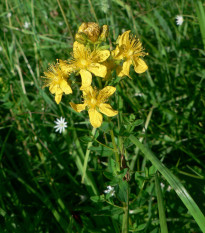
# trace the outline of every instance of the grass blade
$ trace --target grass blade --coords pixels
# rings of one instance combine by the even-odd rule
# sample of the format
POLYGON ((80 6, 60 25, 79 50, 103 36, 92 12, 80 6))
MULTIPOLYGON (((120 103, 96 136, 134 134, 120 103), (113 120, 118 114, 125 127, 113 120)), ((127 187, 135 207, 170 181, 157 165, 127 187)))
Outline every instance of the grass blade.
POLYGON ((205 50, 205 11, 201 0, 197 0, 196 2, 195 0, 195 5, 197 17, 198 19, 201 32, 202 39, 204 47, 205 50))
POLYGON ((164 177, 175 191, 184 204, 187 208, 199 226, 203 233, 205 233, 205 218, 201 211, 195 202, 181 183, 178 178, 171 173, 161 162, 148 148, 141 143, 139 141, 135 136, 131 135, 132 136, 129 136, 130 141, 134 143, 152 163, 164 177))
POLYGON ((156 172, 155 177, 155 187, 157 198, 158 209, 159 213, 159 217, 161 229, 161 232, 166 233, 168 233, 168 230, 166 221, 166 217, 164 207, 162 193, 161 188, 159 182, 158 175, 156 172))

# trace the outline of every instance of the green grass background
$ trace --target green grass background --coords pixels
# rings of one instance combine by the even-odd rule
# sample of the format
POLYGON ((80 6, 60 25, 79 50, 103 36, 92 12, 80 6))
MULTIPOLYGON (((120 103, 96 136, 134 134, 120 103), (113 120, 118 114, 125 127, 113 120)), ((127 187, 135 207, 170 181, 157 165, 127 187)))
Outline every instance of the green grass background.
MULTIPOLYGON (((0 61, 0 148, 0 232, 46 232, 121 232, 122 210, 106 202, 94 202, 89 198, 94 194, 89 185, 81 183, 81 169, 79 159, 84 156, 87 145, 86 137, 91 134, 91 126, 88 121, 87 113, 77 114, 69 106, 70 101, 79 102, 81 93, 76 89, 75 96, 64 96, 60 105, 56 104, 48 89, 42 89, 42 76, 49 63, 53 63, 58 59, 68 59, 72 50, 72 38, 82 22, 97 22, 101 25, 106 24, 110 27, 109 41, 115 41, 124 30, 130 30, 140 38, 146 51, 150 55, 145 57, 149 70, 140 76, 131 71, 132 80, 125 79, 118 88, 118 95, 113 99, 112 106, 121 110, 123 119, 131 120, 132 116, 138 119, 142 119, 144 123, 134 128, 135 134, 142 139, 170 171, 178 177, 205 215, 205 146, 204 121, 205 92, 204 88, 205 68, 203 5, 201 1, 187 0, 162 1, 158 0, 147 1, 123 0, 60 0, 65 15, 65 19, 57 1, 29 0, 5 0, 0 3, 0 61), (64 116, 69 125, 66 131, 63 135, 54 132, 54 119, 64 116), (184 15, 184 24, 177 26, 175 20, 176 15, 184 15), (29 27, 25 29, 25 22, 29 22, 29 27), (142 131, 146 124, 146 132, 142 131)), ((131 169, 130 192, 130 232, 142 232, 155 233, 160 232, 157 198, 157 179, 166 186, 161 190, 169 232, 191 233, 202 232, 173 189, 167 192, 168 182, 160 175, 153 175, 153 167, 130 141, 123 139, 125 154, 131 169)), ((92 148, 89 163, 89 174, 94 178, 99 194, 102 194, 110 180, 102 174, 107 165, 109 151, 99 152, 92 148)), ((105 141, 103 134, 108 136, 108 146, 112 142, 107 133, 107 120, 99 131, 99 141, 105 141)), ((114 134, 119 135, 116 118, 112 118, 114 134)), ((100 145, 95 141, 93 147, 100 145)), ((116 206, 120 200, 115 200, 116 206)))

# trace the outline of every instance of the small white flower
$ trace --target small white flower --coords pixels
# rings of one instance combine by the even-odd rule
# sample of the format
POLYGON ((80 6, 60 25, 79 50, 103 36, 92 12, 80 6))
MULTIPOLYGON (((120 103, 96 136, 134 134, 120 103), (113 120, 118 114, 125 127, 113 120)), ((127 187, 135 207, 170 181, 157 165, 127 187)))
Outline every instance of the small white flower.
POLYGON ((30 22, 25 22, 23 26, 25 29, 28 29, 30 25, 30 22))
POLYGON ((134 96, 138 96, 142 97, 144 94, 139 92, 137 93, 135 93, 134 96))
POLYGON ((58 130, 60 134, 61 133, 65 131, 65 128, 67 128, 67 122, 65 122, 65 118, 60 117, 62 118, 58 119, 55 119, 57 120, 53 122, 57 125, 53 127, 56 128, 55 132, 58 132, 58 130))
POLYGON ((163 190, 165 186, 161 181, 160 185, 163 190))
POLYGON ((114 187, 110 186, 107 186, 107 189, 103 191, 105 192, 103 193, 111 194, 111 196, 114 196, 115 192, 114 187))
POLYGON ((167 187, 167 191, 170 192, 172 188, 170 185, 167 187))
POLYGON ((62 20, 61 22, 58 23, 60 27, 61 26, 63 25, 63 24, 62 20))
POLYGON ((4 50, 3 49, 0 45, 0 52, 4 50))
POLYGON ((178 15, 176 17, 176 23, 179 27, 180 26, 182 25, 184 20, 183 17, 184 16, 178 15))
POLYGON ((7 15, 8 18, 10 18, 12 14, 11 13, 10 11, 7 15))

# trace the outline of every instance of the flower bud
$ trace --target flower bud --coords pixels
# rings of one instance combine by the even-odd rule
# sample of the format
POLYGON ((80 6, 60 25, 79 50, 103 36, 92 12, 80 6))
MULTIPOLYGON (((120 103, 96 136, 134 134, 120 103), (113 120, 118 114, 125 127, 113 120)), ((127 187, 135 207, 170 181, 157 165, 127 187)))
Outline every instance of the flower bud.
POLYGON ((99 37, 99 40, 104 41, 108 35, 109 31, 108 25, 103 25, 101 29, 101 33, 99 37))
POLYGON ((77 34, 76 32, 75 39, 76 41, 82 44, 86 44, 87 40, 87 35, 86 34, 82 32, 78 32, 77 34))
POLYGON ((88 39, 93 42, 96 42, 98 40, 100 33, 100 28, 98 24, 93 22, 90 22, 86 23, 82 23, 78 30, 78 32, 81 32, 85 34, 86 36, 87 34, 88 39))

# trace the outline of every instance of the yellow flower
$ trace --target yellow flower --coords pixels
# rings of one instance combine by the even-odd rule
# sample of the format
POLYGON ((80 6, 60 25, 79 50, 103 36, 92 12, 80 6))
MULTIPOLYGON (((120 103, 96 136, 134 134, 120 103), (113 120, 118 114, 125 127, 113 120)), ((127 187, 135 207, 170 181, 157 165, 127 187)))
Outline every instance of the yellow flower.
POLYGON ((67 82, 68 76, 68 74, 62 71, 59 65, 59 63, 50 66, 47 72, 44 72, 44 76, 45 75, 43 78, 47 79, 43 88, 49 86, 49 91, 53 94, 55 94, 55 100, 57 104, 59 104, 62 98, 63 93, 67 94, 71 94, 72 92, 72 90, 68 81, 67 82))
POLYGON ((143 52, 143 50, 141 42, 134 37, 129 35, 130 31, 126 31, 121 35, 117 38, 118 44, 114 51, 112 51, 112 56, 117 60, 124 60, 121 70, 118 70, 118 76, 122 77, 123 76, 125 75, 129 77, 129 72, 131 64, 135 65, 134 66, 134 69, 136 73, 141 73, 145 72, 148 68, 146 64, 140 57, 147 55, 147 53, 143 52))
POLYGON ((79 72, 81 76, 82 82, 81 90, 83 90, 90 86, 92 81, 92 73, 96 76, 102 77, 103 79, 106 75, 107 71, 106 65, 99 64, 103 62, 110 56, 110 54, 109 50, 103 50, 97 49, 93 51, 81 44, 76 41, 75 41, 73 45, 73 58, 68 66, 75 72, 79 72))
POLYGON ((107 73, 105 77, 102 79, 105 81, 109 80, 111 76, 112 71, 114 71, 118 67, 115 62, 111 57, 110 59, 108 59, 101 64, 105 65, 107 68, 107 73))
POLYGON ((84 103, 82 104, 75 104, 71 102, 70 103, 71 107, 76 111, 79 112, 83 111, 87 106, 88 110, 89 117, 92 127, 97 128, 101 126, 103 119, 101 112, 102 113, 110 117, 114 116, 118 114, 118 111, 112 109, 112 108, 109 104, 105 103, 108 99, 116 90, 116 88, 111 86, 107 86, 101 90, 99 91, 98 91, 90 86, 90 87, 84 90, 83 93, 84 103))

